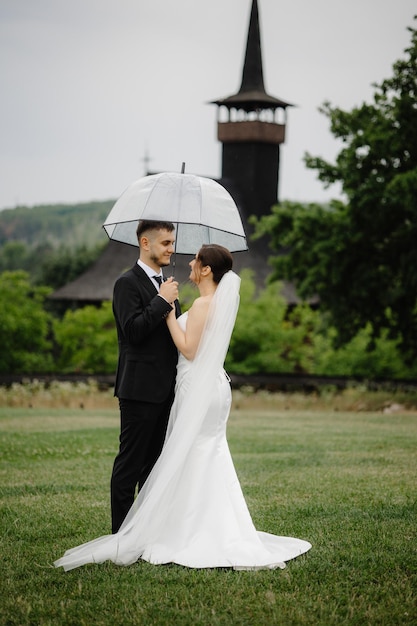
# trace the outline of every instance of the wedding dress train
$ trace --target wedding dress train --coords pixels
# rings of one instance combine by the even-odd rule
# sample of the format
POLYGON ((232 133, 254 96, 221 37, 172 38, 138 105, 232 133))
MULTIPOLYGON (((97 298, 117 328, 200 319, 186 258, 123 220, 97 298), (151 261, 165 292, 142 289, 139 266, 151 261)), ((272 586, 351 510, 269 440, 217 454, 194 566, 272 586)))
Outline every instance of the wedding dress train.
MULTIPOLYGON (((300 539, 278 536, 256 530, 247 507, 231 457, 226 438, 226 426, 231 404, 230 385, 222 366, 236 315, 237 305, 234 300, 230 308, 231 287, 238 291, 238 278, 232 271, 227 281, 223 278, 215 294, 216 304, 209 317, 198 354, 192 363, 179 355, 175 400, 171 412, 164 448, 149 477, 130 510, 118 533, 102 537, 67 551, 54 565, 69 570, 87 563, 97 563, 110 560, 119 565, 129 565, 141 559, 154 564, 174 563, 193 568, 231 567, 236 569, 283 568, 286 562, 308 551, 312 544, 300 539)), ((188 313, 178 318, 184 329, 188 313)))

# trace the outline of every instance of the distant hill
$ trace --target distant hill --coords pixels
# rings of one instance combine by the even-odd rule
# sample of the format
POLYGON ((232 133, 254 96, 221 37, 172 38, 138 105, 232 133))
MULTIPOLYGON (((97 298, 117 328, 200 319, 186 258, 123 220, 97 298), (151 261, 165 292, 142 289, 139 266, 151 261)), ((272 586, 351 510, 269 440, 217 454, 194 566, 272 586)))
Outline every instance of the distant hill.
POLYGON ((31 207, 23 206, 0 211, 0 247, 6 243, 12 241, 21 242, 32 248, 49 242, 55 249, 62 245, 70 249, 84 245, 90 248, 106 241, 107 236, 102 228, 102 224, 116 200, 107 200, 105 201, 95 201, 79 204, 40 205, 31 207))

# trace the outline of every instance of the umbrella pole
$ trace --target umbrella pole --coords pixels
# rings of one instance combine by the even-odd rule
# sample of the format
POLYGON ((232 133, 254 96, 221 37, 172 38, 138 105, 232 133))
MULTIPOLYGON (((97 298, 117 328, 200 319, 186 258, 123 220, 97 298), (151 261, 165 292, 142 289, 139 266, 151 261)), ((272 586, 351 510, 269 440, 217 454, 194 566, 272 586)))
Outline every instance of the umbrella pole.
POLYGON ((178 239, 178 233, 179 223, 177 223, 176 226, 176 232, 174 248, 173 259, 172 266, 173 272, 173 276, 175 279, 176 263, 177 243, 178 239))
MULTIPOLYGON (((175 279, 176 259, 176 251, 177 247, 178 231, 179 223, 177 223, 177 235, 175 239, 175 245, 174 250, 172 268, 173 266, 173 275, 175 279)), ((185 172, 185 162, 182 162, 181 171, 182 174, 186 173, 185 172)))

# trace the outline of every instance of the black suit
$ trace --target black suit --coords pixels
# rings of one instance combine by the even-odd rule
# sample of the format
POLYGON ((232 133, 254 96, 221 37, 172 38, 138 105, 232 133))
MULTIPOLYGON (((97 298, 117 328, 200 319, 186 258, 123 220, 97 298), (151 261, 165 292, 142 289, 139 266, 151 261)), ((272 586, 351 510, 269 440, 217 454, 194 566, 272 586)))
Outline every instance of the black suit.
MULTIPOLYGON (((116 375, 115 394, 119 399, 121 420, 120 445, 114 464, 111 482, 112 530, 116 533, 133 502, 136 487, 141 488, 158 457, 163 445, 169 413, 173 399, 178 354, 164 319, 171 310, 171 305, 158 295, 155 286, 140 266, 136 265, 120 277, 114 285, 113 308, 117 329, 119 348, 119 361, 116 375)), ((178 316, 179 308, 176 302, 178 316)))

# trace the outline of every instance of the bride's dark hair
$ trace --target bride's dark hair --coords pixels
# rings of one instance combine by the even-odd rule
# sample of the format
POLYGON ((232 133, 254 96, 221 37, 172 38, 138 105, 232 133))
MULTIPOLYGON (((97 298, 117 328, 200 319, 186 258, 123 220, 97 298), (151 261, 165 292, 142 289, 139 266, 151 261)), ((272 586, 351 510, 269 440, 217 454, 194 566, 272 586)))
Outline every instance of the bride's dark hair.
POLYGON ((228 249, 218 244, 204 244, 199 251, 197 255, 198 260, 203 268, 205 266, 210 266, 213 273, 213 281, 217 284, 219 283, 223 275, 233 268, 233 257, 228 249))

